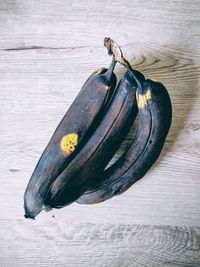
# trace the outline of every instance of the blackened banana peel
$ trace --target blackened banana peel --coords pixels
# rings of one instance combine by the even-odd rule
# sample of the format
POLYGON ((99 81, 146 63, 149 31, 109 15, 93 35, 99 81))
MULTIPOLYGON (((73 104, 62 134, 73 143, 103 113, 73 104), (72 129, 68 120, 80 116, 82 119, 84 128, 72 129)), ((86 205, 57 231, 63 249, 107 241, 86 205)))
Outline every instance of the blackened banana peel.
POLYGON ((24 200, 25 218, 34 218, 44 207, 44 201, 52 184, 76 155, 90 137, 97 126, 106 109, 114 90, 116 83, 116 77, 113 71, 116 64, 114 57, 108 70, 104 68, 96 70, 88 79, 56 129, 41 157, 39 160, 27 186, 24 196, 24 200))
MULTIPOLYGON (((136 95, 140 121, 138 130, 136 135, 126 152, 112 165, 100 174, 98 180, 76 201, 80 204, 92 204, 101 202, 109 199, 124 192, 137 181, 142 178, 156 161, 161 152, 171 125, 172 117, 172 107, 170 98, 167 90, 162 83, 156 82, 151 80, 147 80, 143 83, 138 84, 136 95)), ((109 54, 112 55, 113 50, 118 50, 118 46, 114 41, 109 38, 105 38, 105 45, 108 49, 109 54)), ((135 73, 127 60, 123 58, 123 55, 119 53, 118 62, 125 66, 136 80, 135 73)))
POLYGON ((137 102, 138 104, 140 121, 138 130, 136 136, 127 150, 114 164, 103 172, 102 173, 99 178, 100 182, 95 184, 77 200, 78 203, 83 204, 92 204, 101 202, 109 199, 124 192, 137 181, 143 177, 155 162, 159 156, 164 145, 171 123, 172 114, 171 103, 167 90, 161 83, 148 80, 146 80, 142 88, 138 88, 137 93, 137 102))
POLYGON ((53 184, 49 193, 45 201, 46 205, 51 208, 59 208, 68 205, 80 197, 95 181, 97 174, 101 172, 112 158, 121 144, 130 128, 137 114, 136 93, 137 85, 134 79, 128 71, 121 80, 117 88, 113 98, 101 122, 85 145, 62 173, 58 177, 53 184))
POLYGON ((75 201, 81 204, 91 204, 104 201, 127 190, 133 184, 144 176, 158 158, 162 149, 171 124, 172 110, 170 98, 165 87, 160 83, 145 79, 143 74, 133 69, 129 63, 123 56, 122 52, 118 45, 110 38, 105 38, 104 43, 113 59, 111 66, 108 70, 104 69, 96 72, 89 78, 56 130, 39 161, 27 187, 24 198, 25 217, 34 218, 39 214, 42 209, 61 208, 75 201), (136 136, 127 150, 115 163, 105 170, 106 166, 115 154, 133 123, 139 109, 140 124, 136 136), (128 69, 113 93, 116 82, 116 78, 113 71, 117 61, 128 69))

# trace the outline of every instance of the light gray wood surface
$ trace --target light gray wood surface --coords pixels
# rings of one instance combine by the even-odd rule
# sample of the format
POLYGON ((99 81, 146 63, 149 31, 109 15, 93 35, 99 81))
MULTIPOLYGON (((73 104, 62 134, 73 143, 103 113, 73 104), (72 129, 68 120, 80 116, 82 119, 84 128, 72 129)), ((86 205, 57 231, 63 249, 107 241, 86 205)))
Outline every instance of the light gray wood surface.
MULTIPOLYGON (((200 120, 200 62, 199 1, 163 1, 159 0, 131 1, 126 0, 108 1, 78 1, 0 0, 0 138, 0 170, 1 178, 0 197, 0 258, 1 266, 159 266, 200 266, 200 120), (23 220, 23 194, 31 174, 40 156, 53 132, 85 81, 94 69, 109 65, 110 60, 102 43, 105 36, 110 36, 120 44, 126 56, 134 67, 143 72, 149 78, 159 80, 165 84, 169 91, 173 106, 173 123, 163 151, 158 161, 144 178, 122 195, 100 204, 90 206, 74 204, 61 210, 54 210, 49 213, 42 212, 36 221, 23 220)), ((116 73, 119 79, 125 70, 117 65, 116 73)), ((127 142, 132 136, 132 132, 128 135, 127 142)))
POLYGON ((63 221, 55 218, 47 222, 15 220, 2 220, 0 232, 2 236, 1 245, 1 266, 27 266, 27 264, 31 266, 89 266, 124 267, 128 266, 141 267, 157 266, 172 267, 177 266, 181 267, 192 266, 199 267, 200 248, 200 227, 155 226, 145 226, 130 224, 123 224, 105 223, 107 224, 91 223, 67 224, 63 221))

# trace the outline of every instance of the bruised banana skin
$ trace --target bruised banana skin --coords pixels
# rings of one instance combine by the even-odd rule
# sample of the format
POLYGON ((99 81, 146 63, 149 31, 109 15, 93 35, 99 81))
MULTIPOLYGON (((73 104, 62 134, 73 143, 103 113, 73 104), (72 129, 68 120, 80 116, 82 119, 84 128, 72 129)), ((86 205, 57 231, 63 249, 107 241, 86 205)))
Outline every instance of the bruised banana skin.
POLYGON ((115 94, 109 106, 105 115, 100 124, 89 140, 74 159, 60 175, 53 184, 45 202, 46 206, 52 208, 59 208, 68 205, 80 197, 94 181, 97 173, 104 169, 119 147, 131 126, 138 112, 136 101, 136 93, 137 85, 134 80, 129 71, 127 71, 120 82, 115 92, 115 94))
POLYGON ((94 130, 105 110, 106 106, 112 95, 116 84, 116 77, 113 71, 116 64, 114 57, 108 70, 104 68, 98 70, 91 75, 85 83, 74 101, 56 129, 48 144, 39 160, 27 186, 24 196, 24 200, 25 218, 34 218, 42 208, 44 203, 44 200, 50 187, 59 174, 60 174, 74 157, 87 140, 94 130))
POLYGON ((92 204, 101 202, 109 199, 114 196, 122 193, 137 181, 143 177, 155 162, 159 156, 162 149, 171 124, 172 116, 172 110, 170 98, 166 89, 161 83, 147 80, 142 88, 137 89, 137 98, 140 120, 139 128, 135 138, 126 152, 109 168, 101 174, 102 181, 95 185, 82 195, 77 201, 80 204, 92 204))

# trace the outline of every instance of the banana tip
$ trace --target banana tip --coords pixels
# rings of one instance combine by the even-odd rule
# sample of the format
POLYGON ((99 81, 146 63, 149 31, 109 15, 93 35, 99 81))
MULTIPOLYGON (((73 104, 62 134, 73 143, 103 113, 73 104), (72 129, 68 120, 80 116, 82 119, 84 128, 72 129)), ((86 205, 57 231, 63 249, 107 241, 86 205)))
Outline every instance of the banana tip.
POLYGON ((30 219, 35 220, 35 216, 30 215, 28 214, 24 214, 24 216, 26 219, 30 219))

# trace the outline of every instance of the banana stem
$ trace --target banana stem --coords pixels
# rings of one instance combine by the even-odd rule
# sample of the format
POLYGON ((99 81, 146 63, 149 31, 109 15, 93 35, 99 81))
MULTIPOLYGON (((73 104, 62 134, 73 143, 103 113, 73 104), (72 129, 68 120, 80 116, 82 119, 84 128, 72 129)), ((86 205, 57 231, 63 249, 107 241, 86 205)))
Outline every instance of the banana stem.
POLYGON ((109 81, 113 73, 115 66, 117 62, 115 59, 115 57, 113 56, 111 64, 106 73, 106 76, 109 81))
POLYGON ((122 65, 128 69, 135 80, 137 84, 137 85, 140 89, 142 87, 140 82, 135 76, 133 72, 133 69, 130 64, 124 57, 121 49, 115 41, 108 37, 104 38, 104 45, 107 49, 108 50, 108 54, 113 56, 114 60, 122 65))

